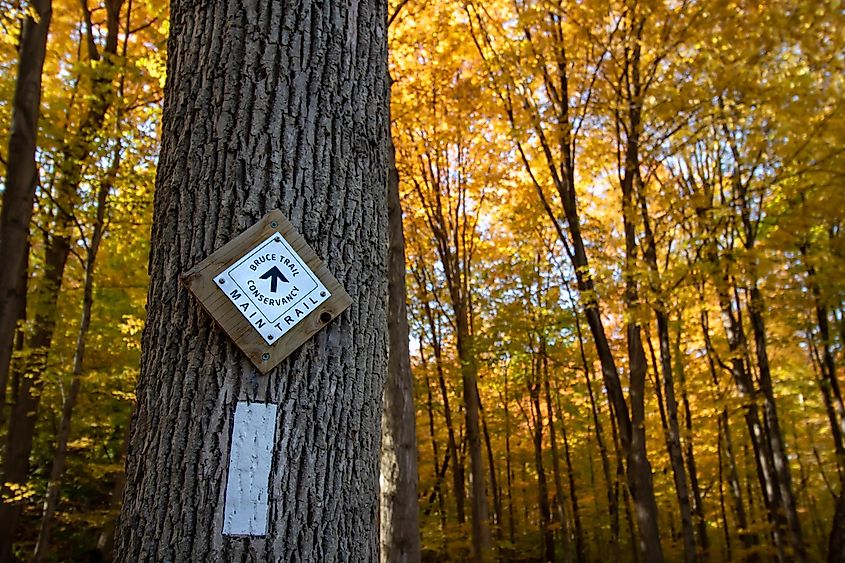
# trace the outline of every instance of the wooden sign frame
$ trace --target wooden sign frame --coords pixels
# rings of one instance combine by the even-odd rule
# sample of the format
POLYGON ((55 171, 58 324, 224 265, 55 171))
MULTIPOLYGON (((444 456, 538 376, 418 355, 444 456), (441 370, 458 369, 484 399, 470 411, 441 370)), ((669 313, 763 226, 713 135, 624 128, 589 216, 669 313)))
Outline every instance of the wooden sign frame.
POLYGON ((352 304, 352 299, 301 235, 279 210, 273 210, 249 228, 182 275, 180 279, 220 327, 246 355, 263 374, 267 373, 352 304), (276 232, 281 235, 329 291, 330 297, 312 310, 270 346, 216 283, 214 278, 242 258, 256 246, 276 232))

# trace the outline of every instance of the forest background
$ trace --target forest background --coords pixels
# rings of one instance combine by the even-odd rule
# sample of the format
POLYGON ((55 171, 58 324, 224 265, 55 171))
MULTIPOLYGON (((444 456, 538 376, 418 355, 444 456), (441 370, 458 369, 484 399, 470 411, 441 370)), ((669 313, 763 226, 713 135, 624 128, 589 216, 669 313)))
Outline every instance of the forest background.
MULTIPOLYGON (((389 7, 392 130, 404 219, 419 469, 420 525, 424 560, 463 560, 481 547, 508 561, 638 560, 637 538, 670 560, 835 560, 845 526, 845 410, 839 384, 845 352, 845 100, 845 11, 839 1, 618 0, 590 2, 562 0, 402 0, 389 7), (487 531, 470 526, 486 513, 487 531)), ((12 368, 0 370, 0 431, 2 435, 4 541, 23 560, 107 560, 122 488, 123 462, 145 314, 149 241, 168 30, 167 4, 157 0, 1 1, 0 27, 0 135, 9 139, 20 61, 33 63, 27 41, 48 25, 36 148, 36 192, 20 293, 26 301, 13 328, 12 368)), ((13 179, 13 148, 2 149, 4 191, 13 179)), ((0 268, 19 258, 3 254, 0 268)))

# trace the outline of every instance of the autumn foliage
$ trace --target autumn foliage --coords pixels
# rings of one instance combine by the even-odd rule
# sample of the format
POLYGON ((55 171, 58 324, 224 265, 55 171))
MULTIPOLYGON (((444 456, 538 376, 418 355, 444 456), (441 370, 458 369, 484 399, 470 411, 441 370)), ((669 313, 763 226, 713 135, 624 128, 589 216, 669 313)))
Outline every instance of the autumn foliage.
MULTIPOLYGON (((845 346, 845 10, 835 1, 563 0, 403 0, 389 5, 392 132, 403 212, 419 473, 419 511, 423 561, 845 561, 845 407, 841 392, 845 346)), ((169 27, 166 4, 153 0, 54 1, 43 71, 35 160, 37 180, 25 262, 25 306, 17 313, 11 365, 2 384, 0 427, 3 460, 0 559, 89 560, 98 549, 106 558, 122 491, 123 462, 143 329, 149 235, 169 27)), ((28 2, 4 1, 0 22, 0 134, 9 139, 22 30, 37 15, 28 2)))

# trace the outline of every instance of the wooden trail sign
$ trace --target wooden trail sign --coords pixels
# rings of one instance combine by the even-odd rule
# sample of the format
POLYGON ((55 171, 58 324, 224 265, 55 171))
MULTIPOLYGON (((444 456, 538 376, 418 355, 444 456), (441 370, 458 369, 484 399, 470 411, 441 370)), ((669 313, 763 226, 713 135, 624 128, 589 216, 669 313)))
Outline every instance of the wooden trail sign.
POLYGON ((266 373, 352 304, 351 298, 313 250, 280 211, 273 210, 248 229, 182 275, 182 281, 217 323, 262 373, 266 373))

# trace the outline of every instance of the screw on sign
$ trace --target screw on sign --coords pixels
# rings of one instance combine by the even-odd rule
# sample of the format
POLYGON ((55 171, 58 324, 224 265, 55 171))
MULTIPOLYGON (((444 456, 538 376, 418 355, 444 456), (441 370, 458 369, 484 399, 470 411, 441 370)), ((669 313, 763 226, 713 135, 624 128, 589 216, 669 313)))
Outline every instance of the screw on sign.
POLYGON ((337 280, 303 238, 279 211, 272 211, 258 222, 184 274, 182 279, 189 289, 213 318, 262 372, 266 373, 349 306, 352 300, 337 280))

